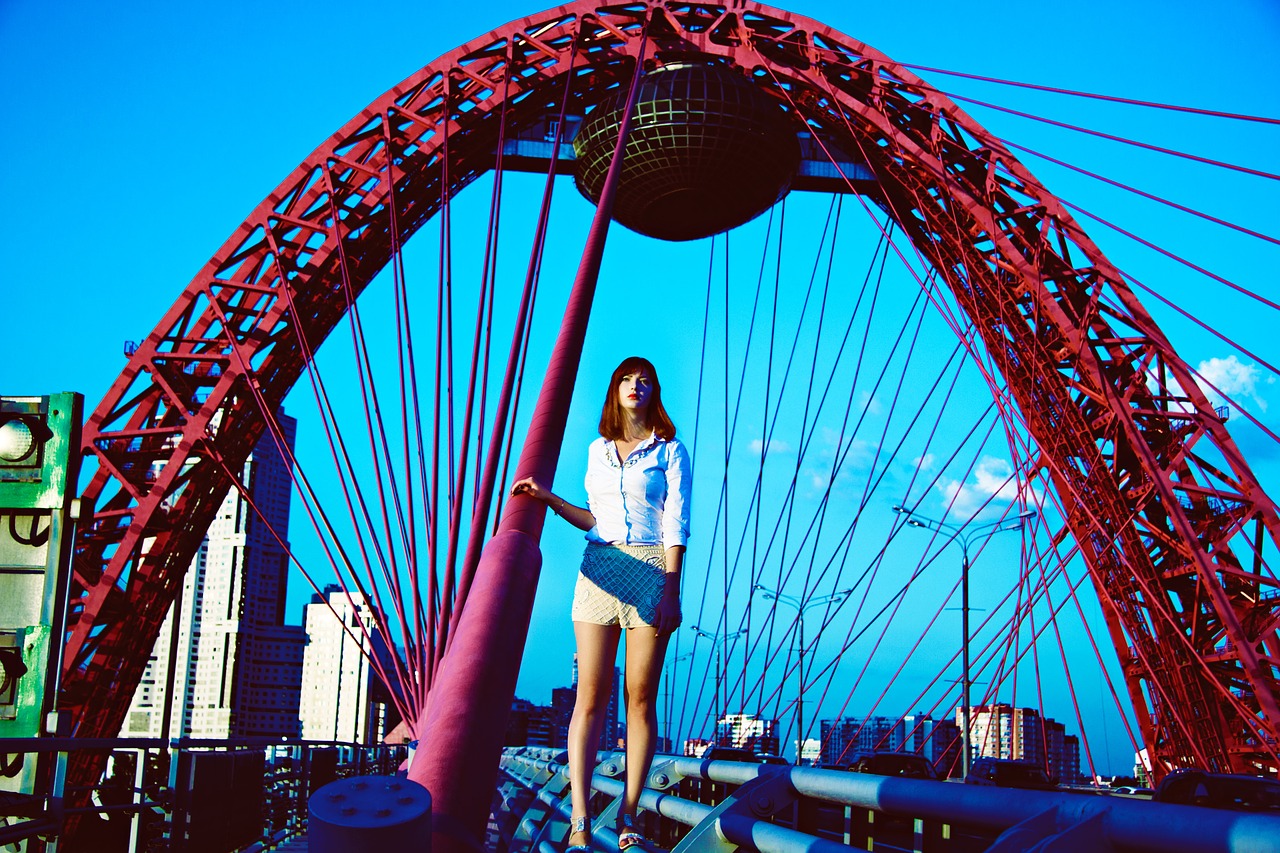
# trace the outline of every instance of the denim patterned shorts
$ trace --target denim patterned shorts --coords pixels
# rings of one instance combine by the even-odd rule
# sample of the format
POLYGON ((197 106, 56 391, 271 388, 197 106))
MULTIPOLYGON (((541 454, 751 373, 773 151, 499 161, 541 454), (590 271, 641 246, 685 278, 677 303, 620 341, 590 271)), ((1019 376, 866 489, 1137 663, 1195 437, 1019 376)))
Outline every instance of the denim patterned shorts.
POLYGON ((628 628, 653 625, 664 586, 665 549, 660 545, 608 545, 588 543, 577 580, 571 613, 573 621, 628 628))

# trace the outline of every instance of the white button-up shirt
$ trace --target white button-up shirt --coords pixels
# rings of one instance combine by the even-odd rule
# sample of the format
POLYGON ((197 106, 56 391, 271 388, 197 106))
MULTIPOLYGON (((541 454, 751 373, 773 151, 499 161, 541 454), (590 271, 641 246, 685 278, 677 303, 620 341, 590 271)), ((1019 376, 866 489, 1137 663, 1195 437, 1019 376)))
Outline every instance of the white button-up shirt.
POLYGON ((687 448, 677 440, 665 441, 652 434, 621 463, 614 441, 600 438, 590 444, 585 483, 589 508, 597 523, 587 534, 588 540, 608 544, 683 546, 688 540, 691 479, 691 461, 687 448))

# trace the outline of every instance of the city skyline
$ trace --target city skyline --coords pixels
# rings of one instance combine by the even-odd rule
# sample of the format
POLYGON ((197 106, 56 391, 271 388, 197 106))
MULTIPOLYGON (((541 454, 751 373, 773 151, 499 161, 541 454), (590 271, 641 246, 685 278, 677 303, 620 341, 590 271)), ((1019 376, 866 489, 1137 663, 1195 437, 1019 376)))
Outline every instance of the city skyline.
MULTIPOLYGON (((68 387, 84 391, 90 410, 124 361, 116 355, 122 340, 140 338, 157 320, 193 271, 243 216, 307 151, 377 94, 426 61, 500 23, 541 8, 502 3, 476 13, 493 18, 441 32, 426 16, 416 21, 427 36, 414 45, 407 32, 386 35, 388 56, 374 56, 351 74, 335 74, 309 109, 288 113, 288 132, 277 132, 284 108, 274 94, 265 99, 261 74, 247 73, 237 61, 250 39, 211 13, 190 12, 182 21, 163 19, 145 25, 146 43, 114 29, 138 23, 121 10, 118 18, 75 23, 37 13, 20 2, 4 13, 13 33, 28 34, 32 18, 67 28, 65 44, 52 44, 49 36, 33 34, 30 45, 8 51, 11 78, 19 81, 17 113, 10 114, 7 173, 22 185, 47 188, 32 202, 37 213, 14 224, 16 239, 34 248, 15 265, 15 273, 34 291, 65 294, 62 319, 77 332, 79 342, 20 375, 10 365, 0 377, 9 392, 44 393, 68 387), (103 81, 96 99, 85 108, 78 135, 97 140, 116 157, 108 166, 79 151, 69 153, 75 164, 47 175, 39 149, 19 141, 21 128, 38 126, 35 108, 72 89, 73 75, 94 72, 103 81), (58 199, 79 198, 83 179, 95 169, 150 175, 146 188, 112 185, 106 198, 119 213, 70 244, 47 249, 46 237, 26 221, 57 222, 49 206, 58 199), (150 264, 129 273, 127 326, 102 326, 117 303, 101 288, 71 281, 68 269, 41 268, 31 258, 65 256, 63 267, 75 269, 105 260, 108 269, 123 267, 123 248, 155 239, 150 264), (210 197, 195 218, 182 218, 181 226, 166 221, 165 200, 197 191, 210 197), (173 132, 184 144, 155 142, 142 129, 152 123, 179 123, 173 132), (242 126, 271 138, 266 142, 230 142, 226 128, 242 126), (205 105, 188 125, 186 96, 205 105), (176 80, 162 86, 156 68, 168 68, 176 80), (208 46, 183 31, 188 29, 205 29, 208 46), (225 62, 216 47, 220 35, 233 59, 225 62), (123 47, 108 50, 96 42, 116 39, 123 47), (69 58, 81 48, 85 58, 69 58)), ((945 35, 923 31, 871 9, 862 18, 832 4, 812 4, 813 12, 792 3, 795 10, 808 13, 904 61, 1088 90, 1121 92, 1167 102, 1213 104, 1243 112, 1279 113, 1273 93, 1256 91, 1256 81, 1228 91, 1203 80, 1159 47, 1193 37, 1252 65, 1241 79, 1267 79, 1276 62, 1261 51, 1265 33, 1276 34, 1276 12, 1259 4, 1240 4, 1231 11, 1251 17, 1231 25, 1201 18, 1199 7, 1184 4, 1178 14, 1165 5, 1145 5, 1151 43, 1136 43, 1110 31, 1087 32, 1078 20, 1056 20, 1064 43, 1089 46, 1089 53, 1109 58, 1096 69, 1082 57, 1056 56, 1034 66, 981 48, 987 29, 965 19, 951 22, 958 31, 945 35)), ((554 668, 569 648, 566 588, 579 547, 576 534, 551 524, 543 540, 546 563, 533 629, 542 653, 527 661, 518 694, 541 699, 555 684, 554 668)), ((705 510, 694 533, 690 578, 686 624, 722 621, 728 632, 751 603, 718 587, 722 566, 711 558, 718 476, 699 495, 705 510), (697 606, 729 598, 729 613, 698 615, 697 606)), ((720 708, 707 708, 706 696, 723 675, 726 688, 741 696, 749 679, 741 647, 726 643, 725 663, 716 665, 709 647, 682 633, 671 658, 693 650, 697 655, 673 672, 697 697, 690 715, 713 720, 720 708)), ((567 440, 560 481, 573 490, 583 436, 590 435, 590 410, 596 403, 595 374, 618 344, 589 341, 588 360, 595 372, 584 371, 585 389, 567 440)), ((1250 217, 1261 204, 1231 202, 1239 190, 1229 178, 1211 186, 1171 175, 1174 195, 1181 180, 1195 195, 1212 193, 1227 207, 1243 206, 1250 217)), ((681 429, 691 432, 697 420, 693 394, 687 384, 674 390, 681 429)), ((996 567, 1019 558, 1015 547, 995 544, 978 568, 996 567)), ((1112 740, 1122 742, 1124 724, 1108 711, 1091 710, 1112 740)), ((309 588, 293 578, 286 620, 297 619, 309 588)), ((1095 5, 1119 31, 1143 13, 1095 5)), ((659 368, 697 359, 696 341, 669 351, 659 368)), ((1195 361, 1222 357, 1222 352, 1196 342, 1195 361)), ((606 293, 602 314, 619 313, 624 300, 606 293)), ((726 455, 703 432, 703 459, 726 455)), ((1260 383, 1252 392, 1264 405, 1275 389, 1260 383)), ((1091 679, 1083 690, 1091 700, 1107 688, 1091 679)), ((317 430, 304 424, 300 441, 314 445, 317 430)), ((1110 762, 1123 761, 1128 747, 1106 750, 1110 762)), ((1257 253, 1232 260, 1231 266, 1266 260, 1257 253)), ((1246 144, 1246 153, 1265 161, 1265 148, 1246 144)), ((911 657, 906 646, 891 652, 894 662, 911 657)), ((945 5, 931 9, 938 20, 949 20, 945 5)), ((819 719, 819 706, 806 707, 806 719, 819 719)), ((561 244, 566 255, 574 254, 572 235, 561 244)), ((913 696, 894 697, 899 707, 910 707, 913 696)), ((629 235, 618 235, 618 246, 635 245, 629 235)), ((1066 695, 1053 697, 1066 717, 1066 695)), ((956 486, 977 490, 978 477, 956 486)), ((779 694, 794 693, 794 675, 779 694)), ((611 268, 619 279, 627 276, 620 263, 611 268)), ((892 667, 868 677, 888 679, 892 667)), ((829 660, 835 653, 830 644, 822 657, 829 660)), ((1240 323, 1262 324, 1255 316, 1240 323)), ((1150 166, 1130 166, 1141 174, 1150 166)), ((470 194, 484 196, 479 185, 470 194)))

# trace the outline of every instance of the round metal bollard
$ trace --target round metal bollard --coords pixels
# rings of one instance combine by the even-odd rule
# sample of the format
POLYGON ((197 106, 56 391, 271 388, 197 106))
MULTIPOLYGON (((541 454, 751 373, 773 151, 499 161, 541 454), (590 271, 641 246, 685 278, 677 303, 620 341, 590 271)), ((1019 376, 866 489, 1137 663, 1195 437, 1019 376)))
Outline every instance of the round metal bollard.
POLYGON ((326 785, 313 793, 308 802, 309 822, 307 842, 310 853, 382 853, 395 849, 429 852, 431 848, 431 797, 427 789, 415 782, 397 776, 368 776, 342 779, 326 785))

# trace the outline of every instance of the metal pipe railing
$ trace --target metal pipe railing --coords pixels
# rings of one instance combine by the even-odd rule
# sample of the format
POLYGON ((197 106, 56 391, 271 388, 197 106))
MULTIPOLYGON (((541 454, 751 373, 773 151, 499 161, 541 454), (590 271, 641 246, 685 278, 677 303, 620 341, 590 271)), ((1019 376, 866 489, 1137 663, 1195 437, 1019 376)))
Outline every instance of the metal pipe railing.
POLYGON ((22 823, 13 823, 0 830, 0 847, 37 836, 57 837, 62 831, 64 814, 105 815, 113 832, 120 826, 116 821, 127 820, 127 850, 160 849, 175 851, 186 849, 181 833, 192 799, 182 787, 190 779, 176 774, 185 757, 223 751, 262 754, 261 822, 256 846, 263 850, 275 849, 283 840, 306 833, 308 792, 334 776, 394 773, 405 749, 401 746, 352 744, 343 742, 254 737, 228 739, 96 738, 0 738, 0 754, 55 755, 63 766, 67 755, 78 750, 110 751, 133 772, 96 788, 104 802, 77 809, 64 809, 61 789, 56 783, 51 791, 27 798, 12 794, 0 799, 0 817, 27 817, 22 823), (319 750, 331 755, 322 778, 316 775, 312 760, 319 750), (108 800, 108 787, 118 798, 108 800))
MULTIPOLYGON (((1243 850, 1280 853, 1280 816, 1164 803, 1085 792, 1024 790, 890 777, 815 768, 771 766, 658 755, 649 784, 672 788, 684 779, 738 786, 753 784, 770 794, 736 809, 700 803, 663 790, 645 789, 640 807, 689 828, 687 837, 707 829, 702 823, 713 820, 716 836, 737 845, 770 853, 848 852, 847 846, 805 831, 803 826, 783 826, 765 816, 759 801, 805 803, 835 804, 892 818, 912 818, 919 832, 920 821, 962 826, 994 838, 1012 828, 1023 826, 1051 834, 1088 824, 1090 832, 1101 834, 1110 849, 1148 853, 1214 853, 1243 850)), ((593 790, 615 799, 622 796, 624 757, 607 755, 592 780, 593 790)), ((508 752, 506 760, 515 764, 538 762, 545 768, 548 754, 526 749, 508 752)), ((558 853, 558 849, 544 842, 538 853, 558 853)), ((682 841, 679 850, 692 849, 682 841)))

